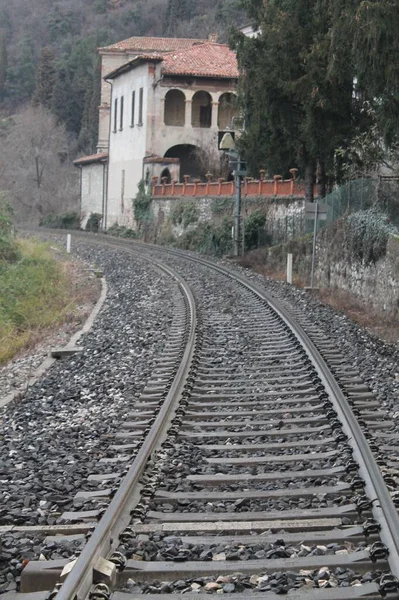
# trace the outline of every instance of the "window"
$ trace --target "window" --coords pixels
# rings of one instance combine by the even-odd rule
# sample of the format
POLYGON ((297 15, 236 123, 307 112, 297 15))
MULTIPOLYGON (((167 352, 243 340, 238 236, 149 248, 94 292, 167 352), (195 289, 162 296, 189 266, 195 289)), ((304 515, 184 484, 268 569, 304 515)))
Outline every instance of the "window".
POLYGON ((139 107, 138 124, 139 126, 143 125, 143 88, 140 88, 139 93, 139 107))
POLYGON ((118 113, 118 99, 115 99, 114 104, 114 126, 113 131, 115 132, 117 131, 118 113))
POLYGON ((134 127, 135 117, 135 91, 133 91, 132 94, 131 114, 131 127, 134 127))
POLYGON ((123 128, 124 109, 124 97, 122 96, 120 100, 120 130, 124 129, 123 128))
POLYGON ((114 104, 114 125, 113 132, 115 133, 117 130, 117 121, 118 103, 118 99, 115 99, 114 104))

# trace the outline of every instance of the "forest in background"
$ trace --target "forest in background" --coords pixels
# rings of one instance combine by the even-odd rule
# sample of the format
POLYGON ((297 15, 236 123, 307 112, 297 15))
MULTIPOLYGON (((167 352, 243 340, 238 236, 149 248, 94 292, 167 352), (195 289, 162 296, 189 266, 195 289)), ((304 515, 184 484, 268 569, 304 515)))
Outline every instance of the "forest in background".
POLYGON ((104 46, 132 36, 206 37, 211 33, 218 33, 220 41, 227 41, 228 31, 231 25, 243 23, 243 13, 236 7, 236 0, 133 0, 28 0, 0 0, 0 111, 6 117, 30 102, 48 109, 76 142, 74 152, 89 153, 95 150, 97 135, 100 74, 97 47, 104 46))

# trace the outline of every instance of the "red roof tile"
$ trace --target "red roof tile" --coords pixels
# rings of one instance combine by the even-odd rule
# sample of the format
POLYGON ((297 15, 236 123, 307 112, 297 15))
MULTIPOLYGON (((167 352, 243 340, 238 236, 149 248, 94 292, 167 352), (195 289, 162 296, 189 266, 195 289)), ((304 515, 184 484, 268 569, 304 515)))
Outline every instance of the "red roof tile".
POLYGON ((100 153, 81 157, 72 162, 74 163, 73 164, 77 166, 93 163, 98 162, 102 162, 108 159, 108 152, 102 152, 104 153, 100 153))
POLYGON ((133 37, 102 48, 98 51, 117 52, 125 51, 130 52, 146 53, 153 52, 160 53, 179 51, 189 48, 195 44, 206 40, 182 38, 168 38, 146 37, 133 37))
POLYGON ((238 78, 239 75, 236 54, 226 45, 207 42, 203 43, 198 43, 185 51, 177 52, 171 52, 165 55, 163 60, 162 71, 164 75, 189 75, 203 77, 228 78, 238 78))

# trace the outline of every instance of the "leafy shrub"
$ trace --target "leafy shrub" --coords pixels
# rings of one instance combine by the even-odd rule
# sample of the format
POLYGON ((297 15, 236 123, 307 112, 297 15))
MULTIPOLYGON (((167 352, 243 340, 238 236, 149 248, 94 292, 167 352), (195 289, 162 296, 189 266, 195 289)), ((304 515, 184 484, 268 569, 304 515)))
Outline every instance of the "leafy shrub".
POLYGON ((98 232, 100 228, 100 224, 102 220, 103 216, 102 214, 98 213, 91 213, 91 214, 86 224, 85 230, 87 231, 94 232, 98 232))
POLYGON ((13 237, 13 231, 12 210, 5 197, 0 193, 0 261, 4 262, 15 262, 19 257, 19 251, 17 246, 13 237))
POLYGON ((347 223, 347 242, 349 251, 352 258, 367 265, 368 264, 375 263, 386 255, 387 246, 389 235, 394 229, 388 222, 388 216, 374 207, 368 210, 360 211, 349 216, 347 223))
POLYGON ((107 231, 108 234, 116 237, 129 238, 137 238, 139 237, 138 232, 135 231, 124 226, 121 226, 116 223, 114 223, 107 231))
POLYGON ((143 227, 147 223, 152 220, 151 206, 152 198, 150 191, 146 191, 145 182, 144 180, 141 180, 138 185, 138 192, 135 199, 133 201, 133 206, 134 216, 138 226, 139 232, 143 227))
POLYGON ((209 222, 200 223, 196 228, 186 232, 180 237, 176 239, 175 246, 184 249, 196 251, 206 254, 221 255, 225 255, 230 253, 232 249, 232 237, 231 233, 232 227, 232 219, 225 217, 220 224, 216 224, 209 222))
POLYGON ((40 226, 57 229, 65 229, 80 230, 80 217, 79 213, 75 212, 69 212, 65 213, 57 214, 53 213, 43 217, 40 223, 40 226))
POLYGON ((263 236, 266 220, 266 216, 263 212, 258 209, 248 215, 245 219, 245 249, 250 250, 259 247, 265 241, 263 236))
POLYGON ((220 197, 216 198, 213 198, 211 202, 211 211, 213 216, 217 216, 222 214, 226 212, 232 212, 233 208, 234 200, 232 197, 220 197))
POLYGON ((187 228, 188 226, 197 222, 199 217, 199 213, 197 205, 193 202, 180 202, 182 201, 176 203, 173 207, 171 211, 171 220, 174 225, 183 225, 184 228, 187 228))

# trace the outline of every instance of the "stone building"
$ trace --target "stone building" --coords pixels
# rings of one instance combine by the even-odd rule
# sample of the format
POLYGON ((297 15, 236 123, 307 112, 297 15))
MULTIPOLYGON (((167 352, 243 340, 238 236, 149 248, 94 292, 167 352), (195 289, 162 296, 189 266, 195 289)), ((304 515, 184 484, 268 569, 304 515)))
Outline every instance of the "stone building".
POLYGON ((137 193, 137 184, 143 179, 149 184, 154 176, 165 177, 167 181, 180 181, 185 174, 198 179, 205 175, 196 159, 196 149, 217 147, 219 132, 229 128, 233 117, 236 113, 235 97, 238 75, 236 56, 226 45, 209 40, 162 38, 133 38, 99 50, 102 63, 102 81, 101 104, 99 108, 99 129, 98 154, 78 159, 75 163, 81 170, 81 203, 83 222, 93 212, 104 214, 103 225, 104 230, 114 223, 133 226, 132 202, 137 193), (106 174, 104 165, 106 160, 108 165, 106 174), (101 180, 100 169, 104 172, 101 180))

